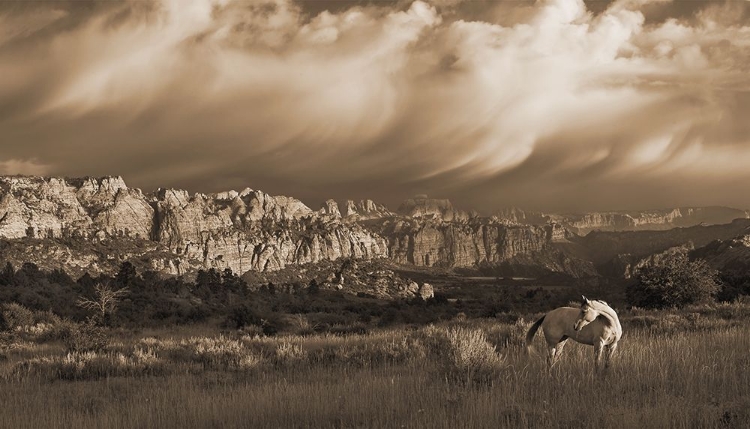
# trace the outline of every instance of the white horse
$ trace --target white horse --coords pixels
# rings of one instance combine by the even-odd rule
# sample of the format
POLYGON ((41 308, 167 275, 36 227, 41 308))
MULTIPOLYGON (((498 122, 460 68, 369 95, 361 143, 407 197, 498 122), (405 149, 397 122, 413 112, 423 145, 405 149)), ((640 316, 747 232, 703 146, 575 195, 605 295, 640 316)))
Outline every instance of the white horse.
POLYGON ((608 367, 622 335, 622 328, 616 313, 606 302, 599 300, 589 300, 583 296, 583 303, 580 308, 562 307, 552 310, 533 324, 526 335, 527 352, 540 325, 548 346, 548 356, 547 360, 550 368, 556 363, 560 356, 566 341, 570 338, 577 342, 594 346, 596 368, 600 367, 603 351, 605 351, 605 367, 608 367))

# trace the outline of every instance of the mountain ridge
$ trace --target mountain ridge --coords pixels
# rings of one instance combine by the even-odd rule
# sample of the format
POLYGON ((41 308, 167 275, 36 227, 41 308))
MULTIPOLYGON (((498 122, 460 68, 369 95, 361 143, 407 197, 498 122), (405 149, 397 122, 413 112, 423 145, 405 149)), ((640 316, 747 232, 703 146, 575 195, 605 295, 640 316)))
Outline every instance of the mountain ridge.
MULTIPOLYGON (((270 195, 250 188, 208 194, 161 188, 149 193, 127 186, 121 177, 69 178, 26 176, 0 176, 0 239, 7 241, 0 259, 34 258, 24 246, 35 249, 37 258, 46 264, 110 272, 118 260, 134 258, 145 268, 173 275, 182 275, 201 269, 229 269, 239 274, 251 271, 275 271, 291 266, 348 258, 359 259, 387 258, 401 264, 454 268, 501 267, 505 272, 562 273, 575 277, 599 276, 597 267, 608 262, 592 257, 590 250, 599 246, 595 235, 590 238, 578 236, 580 229, 563 217, 549 217, 545 224, 533 224, 544 218, 515 209, 502 216, 481 217, 475 212, 455 208, 449 200, 438 200, 422 195, 408 200, 395 212, 371 200, 347 201, 344 212, 334 200, 325 201, 316 211, 294 197, 270 195)), ((690 219, 696 222, 711 218, 707 212, 690 219)), ((746 212, 730 209, 721 216, 746 212)), ((681 217, 673 211, 669 223, 681 217)))

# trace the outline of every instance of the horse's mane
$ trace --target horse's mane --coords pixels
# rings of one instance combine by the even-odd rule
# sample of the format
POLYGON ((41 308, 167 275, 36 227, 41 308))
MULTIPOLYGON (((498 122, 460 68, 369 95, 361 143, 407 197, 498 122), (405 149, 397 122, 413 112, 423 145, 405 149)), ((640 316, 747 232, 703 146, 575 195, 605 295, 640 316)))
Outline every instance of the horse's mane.
POLYGON ((603 308, 595 308, 599 311, 607 315, 611 318, 613 323, 619 324, 619 319, 614 309, 609 306, 605 301, 601 300, 590 300, 589 303, 594 303, 599 304, 595 307, 603 306, 603 308))

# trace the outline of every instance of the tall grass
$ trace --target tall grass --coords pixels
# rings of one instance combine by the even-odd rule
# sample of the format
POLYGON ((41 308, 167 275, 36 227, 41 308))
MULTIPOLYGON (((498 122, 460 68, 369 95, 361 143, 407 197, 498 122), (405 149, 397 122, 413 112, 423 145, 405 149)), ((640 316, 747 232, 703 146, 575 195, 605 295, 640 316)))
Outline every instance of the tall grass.
POLYGON ((63 346, 27 342, 20 348, 5 347, 6 360, 0 364, 0 426, 17 428, 60 427, 162 428, 219 427, 284 428, 288 427, 457 428, 510 427, 555 428, 633 428, 746 428, 750 423, 750 327, 741 309, 719 308, 693 308, 683 312, 623 312, 624 335, 612 366, 606 373, 595 373, 592 347, 568 344, 561 360, 550 373, 541 355, 526 356, 520 340, 529 322, 499 324, 493 320, 471 320, 413 330, 389 330, 360 335, 310 335, 273 338, 238 334, 203 337, 168 338, 161 335, 115 341, 99 352, 67 352, 63 346))

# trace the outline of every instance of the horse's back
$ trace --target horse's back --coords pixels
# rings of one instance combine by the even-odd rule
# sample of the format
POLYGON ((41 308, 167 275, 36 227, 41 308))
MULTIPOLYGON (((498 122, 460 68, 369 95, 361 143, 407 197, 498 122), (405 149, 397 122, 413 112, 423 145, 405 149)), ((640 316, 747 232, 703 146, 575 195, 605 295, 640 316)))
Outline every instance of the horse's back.
POLYGON ((549 342, 556 342, 565 336, 571 336, 574 330, 573 327, 580 313, 580 309, 571 307, 560 307, 548 312, 542 324, 542 329, 545 336, 549 342))

